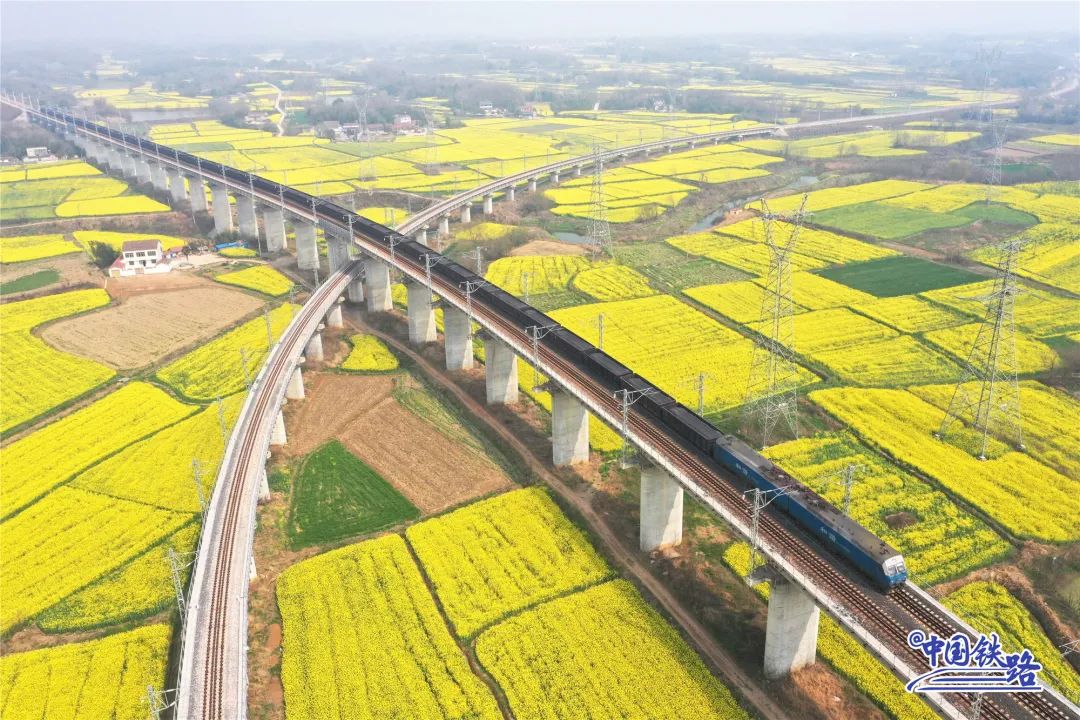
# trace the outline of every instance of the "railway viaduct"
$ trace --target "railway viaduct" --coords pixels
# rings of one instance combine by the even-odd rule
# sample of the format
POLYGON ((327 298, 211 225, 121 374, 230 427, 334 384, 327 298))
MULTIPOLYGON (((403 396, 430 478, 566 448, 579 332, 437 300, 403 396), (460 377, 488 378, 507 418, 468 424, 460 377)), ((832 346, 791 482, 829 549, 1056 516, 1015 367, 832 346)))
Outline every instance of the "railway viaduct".
MULTIPOLYGON (((177 151, 25 100, 5 96, 2 101, 26 112, 32 120, 71 137, 94 163, 167 195, 175 206, 212 214, 216 234, 234 229, 231 198, 235 199, 238 232, 252 239, 259 237, 259 214, 268 251, 287 251, 285 221, 293 225, 298 266, 311 271, 318 267, 317 226, 325 232, 331 274, 319 284, 272 350, 249 392, 228 444, 206 514, 183 619, 176 718, 231 719, 247 717, 247 584, 256 572, 252 549, 257 500, 269 494, 265 467, 269 445, 287 442, 281 406, 304 398, 303 358, 322 359, 322 329, 342 326, 341 302, 365 303, 369 313, 392 312, 391 272, 406 284, 409 340, 418 346, 436 340, 435 296, 444 311, 445 363, 450 371, 473 367, 473 324, 478 325, 484 343, 487 402, 512 404, 518 400, 517 357, 527 358, 548 378, 552 396, 553 463, 559 467, 587 460, 589 414, 618 429, 622 426, 622 407, 606 390, 537 340, 545 327, 527 333, 487 309, 472 304, 468 288, 446 282, 431 273, 433 266, 451 261, 433 250, 418 260, 395 254, 394 246, 411 236, 426 245, 432 230, 440 237, 448 235, 451 218, 470 223, 474 202, 488 215, 497 196, 512 200, 519 190, 536 191, 543 180, 557 185, 562 175, 579 174, 596 160, 592 157, 566 160, 501 178, 433 205, 409 218, 397 231, 365 223, 343 208, 293 200, 279 184, 275 193, 255 186, 252 175, 216 164, 184 160, 177 151)), ((770 596, 764 665, 767 676, 778 677, 815 661, 818 615, 824 609, 905 681, 927 670, 924 659, 905 645, 910 630, 927 629, 942 635, 978 634, 911 581, 886 595, 780 515, 765 512, 760 519, 759 550, 769 563, 770 596)), ((629 408, 625 434, 643 456, 640 543, 645 552, 681 541, 683 497, 688 491, 747 539, 751 534, 749 508, 730 480, 682 449, 667 430, 629 408)), ((980 711, 985 718, 1080 718, 1080 710, 1054 691, 1014 693, 984 697, 980 711)), ((602 153, 599 159, 607 164, 638 155, 774 132, 779 128, 765 125, 652 142, 602 153)), ((926 695, 943 716, 958 719, 970 717, 976 699, 968 693, 926 695)), ((864 117, 785 126, 787 134, 864 123, 864 117)), ((958 106, 873 117, 876 122, 903 120, 970 108, 958 106)))

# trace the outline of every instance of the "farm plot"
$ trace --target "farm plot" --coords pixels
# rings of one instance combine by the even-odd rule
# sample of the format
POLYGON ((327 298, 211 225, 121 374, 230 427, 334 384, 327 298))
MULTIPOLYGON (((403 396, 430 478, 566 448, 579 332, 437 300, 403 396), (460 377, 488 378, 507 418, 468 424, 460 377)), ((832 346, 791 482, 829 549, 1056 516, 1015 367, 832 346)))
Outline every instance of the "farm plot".
POLYGON ((608 578, 612 572, 590 545, 585 535, 566 518, 542 488, 530 488, 515 491, 474 503, 448 514, 409 527, 406 534, 457 634, 466 639, 509 614, 608 578))
POLYGON ((480 635, 475 646, 479 660, 504 690, 515 717, 564 719, 598 717, 668 718, 673 716, 703 718, 748 718, 727 689, 714 677, 679 635, 645 602, 629 582, 618 580, 547 602, 499 624, 480 635))
POLYGON ((162 244, 163 250, 182 248, 188 244, 188 239, 168 235, 91 230, 78 230, 73 232, 74 238, 86 248, 93 242, 101 242, 110 246, 115 250, 119 252, 122 248, 124 242, 138 240, 159 240, 162 244))
POLYGON ((964 446, 973 445, 971 432, 956 431, 945 441, 936 441, 933 436, 942 419, 942 411, 905 390, 837 388, 812 392, 810 398, 849 426, 868 443, 882 449, 900 462, 910 465, 938 482, 949 491, 980 509, 1016 536, 1054 542, 1071 542, 1080 538, 1080 528, 1072 520, 1080 511, 1080 481, 1063 476, 1025 454, 997 446, 988 460, 980 461, 964 446))
POLYGON ((853 305, 853 309, 878 321, 904 332, 913 333, 936 330, 963 324, 968 321, 968 318, 948 309, 936 305, 920 297, 912 295, 902 295, 893 297, 879 298, 853 305))
POLYGON ((533 296, 566 289, 574 275, 589 267, 589 261, 582 257, 571 255, 550 255, 546 256, 514 256, 501 258, 491 263, 485 274, 485 279, 512 294, 518 296, 528 295, 533 296))
POLYGON ((220 407, 215 403, 185 419, 121 450, 77 475, 71 482, 72 486, 114 497, 180 512, 194 513, 200 510, 198 492, 194 485, 194 465, 197 460, 201 477, 203 498, 211 498, 218 467, 224 452, 224 438, 238 415, 244 398, 240 393, 223 400, 220 407))
MULTIPOLYGON (((176 598, 172 583, 168 553, 170 547, 180 554, 193 551, 197 545, 200 526, 198 522, 190 522, 179 530, 141 554, 49 608, 37 617, 36 623, 44 632, 55 633, 87 630, 146 617, 175 604, 176 598)), ((186 582, 190 567, 182 573, 182 582, 186 582)))
POLYGON ((74 488, 60 487, 15 516, 4 520, 0 527, 5 539, 5 561, 0 567, 0 579, 5 589, 5 601, 0 611, 0 632, 6 632, 22 624, 84 586, 135 557, 188 522, 192 516, 107 497, 74 488))
POLYGON ((1049 223, 1056 223, 1075 222, 1080 215, 1080 198, 1065 195, 1043 194, 1037 198, 1022 200, 1011 204, 1018 210, 1036 216, 1040 222, 1049 223))
POLYGON ((419 516, 416 508, 373 470, 353 455, 339 441, 332 441, 305 457, 296 476, 289 516, 289 531, 293 547, 305 547, 376 531, 419 516))
MULTIPOLYGON (((806 210, 815 213, 836 207, 858 204, 900 196, 930 188, 929 184, 910 181, 890 179, 841 187, 823 189, 808 193, 806 210)), ((804 194, 798 194, 769 199, 769 209, 774 212, 793 212, 799 208, 804 194)), ((747 207, 755 207, 752 203, 747 207)))
POLYGON ((817 274, 834 281, 877 297, 893 297, 955 286, 975 281, 981 277, 972 273, 909 256, 896 256, 871 261, 820 270, 817 274))
POLYGON ((972 223, 972 218, 968 217, 888 205, 884 203, 871 202, 862 204, 848 205, 818 212, 813 215, 813 223, 860 235, 890 240, 903 239, 929 230, 964 226, 972 223))
POLYGON ((377 337, 366 335, 353 335, 349 340, 351 350, 341 365, 341 369, 359 372, 387 372, 395 370, 400 366, 397 358, 377 337))
POLYGON ((1039 136, 1031 138, 1031 142, 1037 142, 1047 144, 1074 147, 1080 146, 1080 134, 1071 134, 1063 133, 1061 134, 1055 134, 1039 136))
POLYGON ((81 248, 65 239, 64 234, 48 234, 5 237, 0 237, 0 263, 7 264, 26 262, 48 258, 71 253, 81 253, 81 248))
POLYGON ((7 655, 0 660, 0 714, 11 720, 73 720, 89 718, 109 718, 113 720, 143 720, 146 716, 146 688, 164 686, 170 631, 167 625, 153 625, 87 642, 67 644, 47 649, 7 655))
MULTIPOLYGON (((703 232, 694 234, 677 236, 666 239, 670 245, 692 255, 698 255, 750 274, 760 276, 766 275, 771 263, 770 249, 763 243, 750 242, 733 237, 712 232, 703 232)), ((825 267, 829 263, 794 251, 790 256, 790 263, 793 270, 811 270, 825 267)))
MULTIPOLYGON (((854 263, 898 255, 896 251, 875 246, 855 239, 818 229, 802 227, 797 235, 795 249, 800 255, 805 255, 830 264, 841 264, 854 263)), ((757 217, 716 228, 715 232, 755 243, 766 243, 764 221, 757 217)), ((794 226, 788 222, 776 221, 772 223, 773 236, 779 242, 784 242, 790 239, 794 226)))
MULTIPOLYGON (((1080 459, 1074 450, 1080 445, 1080 402, 1066 394, 1036 381, 1024 381, 1019 384, 1021 406, 1023 410, 1023 430, 1024 442, 1028 452, 1041 462, 1072 478, 1080 478, 1080 459)), ((954 385, 929 385, 909 388, 911 392, 944 411, 948 406, 954 390, 954 385)), ((999 428, 991 424, 991 431, 1001 439, 999 428)), ((976 386, 972 384, 964 387, 970 392, 976 392, 976 386)))
POLYGON ((1024 605, 1009 593, 1005 587, 991 582, 973 582, 943 598, 943 604, 956 612, 980 632, 998 634, 1004 652, 1019 652, 1027 648, 1043 666, 1041 678, 1060 691, 1073 703, 1080 703, 1080 677, 1024 605))
MULTIPOLYGON (((855 638, 850 635, 831 617, 822 614, 819 621, 817 647, 818 656, 823 658, 837 671, 874 702, 885 710, 889 716, 904 720, 935 720, 940 717, 917 694, 907 692, 902 682, 855 638)), ((730 544, 723 554, 724 563, 740 576, 745 577, 750 571, 750 546, 742 542, 730 544)), ((766 584, 759 584, 755 591, 767 601, 771 587, 766 584)))
POLYGON ((273 267, 266 265, 257 265, 240 270, 216 275, 213 280, 223 283, 253 290, 274 297, 281 297, 288 294, 294 287, 294 283, 273 267))
POLYGON ((94 289, 59 294, 18 302, 6 303, 0 307, 0 400, 0 432, 5 432, 23 424, 64 403, 78 397, 108 381, 114 374, 112 370, 100 364, 55 350, 30 333, 33 328, 58 318, 91 310, 108 304, 109 298, 105 291, 94 289))
POLYGON ((651 285, 673 293, 688 287, 729 282, 745 279, 747 274, 705 258, 689 255, 664 242, 656 242, 617 246, 614 251, 618 261, 634 269, 649 279, 651 285))
POLYGON ((100 170, 89 164, 80 160, 45 163, 38 163, 9 166, 0 171, 0 184, 60 178, 95 176, 102 174, 100 170))
MULTIPOLYGON (((1017 259, 1017 272, 1022 276, 1080 294, 1080 226, 1069 223, 1043 223, 1030 228, 1019 235, 1016 239, 1023 243, 1017 259)), ((985 246, 970 253, 971 258, 996 268, 999 263, 999 250, 992 246, 985 246)))
POLYGON ((410 380, 381 375, 370 376, 337 374, 316 376, 314 383, 308 378, 308 397, 290 423, 289 451, 305 455, 334 437, 396 488, 424 513, 438 512, 478 496, 510 487, 510 479, 499 465, 493 450, 474 434, 452 410, 426 392, 409 387, 395 391, 395 383, 409 384, 410 380), (427 449, 424 453, 413 452, 418 445, 427 449), (349 397, 350 403, 341 403, 341 397, 349 397))
POLYGON ((958 508, 945 494, 867 449, 847 434, 826 434, 771 446, 765 454, 838 508, 843 509, 844 488, 839 479, 849 463, 858 466, 857 480, 851 491, 851 517, 902 552, 913 578, 921 584, 928 586, 961 576, 974 569, 998 560, 1010 553, 1010 546, 982 521, 958 508))
POLYGON ((653 295, 655 291, 649 285, 648 279, 633 269, 623 265, 609 264, 590 268, 580 272, 573 279, 573 287, 599 301, 607 301, 631 299, 653 295))
MULTIPOLYGON (((1015 338, 1017 372, 1021 374, 1037 373, 1053 368, 1059 364, 1059 357, 1050 347, 1021 333, 1016 333, 1015 338)), ((980 323, 962 325, 926 332, 923 336, 926 340, 957 358, 962 360, 968 357, 982 326, 980 323)))
POLYGON ((246 379, 254 379, 267 355, 272 335, 274 343, 285 330, 299 306, 284 304, 269 312, 270 324, 269 330, 265 318, 252 320, 185 355, 157 372, 157 377, 187 397, 197 400, 210 400, 238 392, 246 386, 246 379))
MULTIPOLYGON (((1015 299, 1015 319, 1017 327, 1035 337, 1048 337, 1080 331, 1080 300, 1054 294, 1031 287, 1022 285, 1015 299)), ((923 293, 924 297, 938 303, 951 307, 976 319, 982 320, 986 312, 984 297, 993 292, 994 280, 987 280, 923 293)))
POLYGON ((142 368, 193 343, 208 339, 260 307, 260 302, 249 295, 207 284, 183 290, 134 296, 100 311, 57 322, 45 329, 41 335, 49 344, 95 360, 115 368, 142 368))
POLYGON ((282 680, 288 719, 349 716, 357 720, 396 717, 499 719, 499 707, 483 682, 473 674, 447 628, 402 538, 390 535, 319 555, 285 570, 277 581, 277 596, 283 624, 282 680))
MULTIPOLYGON (((742 323, 760 320, 762 304, 767 294, 762 279, 751 281, 690 288, 685 291, 687 295, 725 316, 742 323)), ((874 299, 870 296, 808 272, 792 273, 791 288, 797 312, 806 309, 823 309, 855 304, 874 299)))
POLYGON ((175 400, 165 392, 150 384, 137 382, 129 384, 97 401, 8 445, 0 459, 4 480, 0 493, 0 517, 7 517, 66 480, 83 468, 138 439, 185 417, 195 409, 175 400))
POLYGON ((985 202, 988 197, 993 202, 1012 205, 1037 198, 1037 193, 1010 186, 991 187, 980 184, 954 183, 929 188, 908 194, 883 200, 880 204, 892 207, 933 213, 946 214, 960 210, 977 202, 985 202))

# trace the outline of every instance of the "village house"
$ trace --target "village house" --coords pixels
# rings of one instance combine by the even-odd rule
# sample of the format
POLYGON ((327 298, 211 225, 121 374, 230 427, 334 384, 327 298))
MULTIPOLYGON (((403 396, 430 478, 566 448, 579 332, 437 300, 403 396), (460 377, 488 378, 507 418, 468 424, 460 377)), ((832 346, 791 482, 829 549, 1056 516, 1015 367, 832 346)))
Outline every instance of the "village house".
POLYGON ((177 256, 178 251, 174 250, 168 253, 164 252, 160 241, 152 239, 125 241, 120 254, 109 270, 109 276, 114 277, 124 277, 139 274, 152 274, 170 272, 172 267, 168 262, 177 256))

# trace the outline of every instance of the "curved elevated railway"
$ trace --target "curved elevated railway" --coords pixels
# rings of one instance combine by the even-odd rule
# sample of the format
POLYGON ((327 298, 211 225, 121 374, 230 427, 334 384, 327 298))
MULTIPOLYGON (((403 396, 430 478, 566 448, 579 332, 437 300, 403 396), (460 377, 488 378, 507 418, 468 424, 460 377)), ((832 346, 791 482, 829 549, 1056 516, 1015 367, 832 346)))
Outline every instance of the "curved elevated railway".
MULTIPOLYGON (((176 718, 209 720, 235 720, 246 717, 247 591, 258 489, 264 473, 270 435, 291 374, 312 334, 360 270, 354 261, 326 278, 298 312, 254 381, 228 444, 206 514, 190 589, 182 642, 176 718)), ((884 594, 788 520, 768 508, 760 521, 761 551, 777 569, 811 595, 815 601, 902 678, 910 678, 927 670, 924 660, 906 645, 907 632, 921 627, 945 635, 975 632, 912 582, 884 594)), ((397 231, 382 227, 323 200, 310 203, 291 199, 288 189, 263 181, 255 189, 247 173, 212 163, 188 164, 172 149, 97 125, 50 108, 43 109, 5 99, 47 125, 146 155, 153 160, 211 180, 334 230, 335 235, 348 237, 352 214, 352 242, 365 254, 389 263, 407 279, 426 284, 428 276, 422 260, 391 248, 390 237, 397 242, 456 207, 531 179, 592 162, 591 158, 570 159, 496 180, 418 212, 397 231)), ((630 408, 629 437, 648 459, 670 472, 686 489, 748 538, 751 510, 732 481, 685 447, 669 430, 630 408)), ((552 348, 539 345, 539 370, 573 395, 610 426, 620 427, 622 410, 601 381, 587 375, 552 348)), ((981 709, 983 718, 1040 718, 1048 720, 1080 719, 1080 711, 1056 692, 986 695, 981 709)), ((473 320, 524 358, 532 356, 532 342, 525 329, 483 303, 471 303, 473 320)), ((602 154, 605 163, 648 149, 772 132, 773 126, 719 132, 625 148, 602 154)), ((944 716, 958 719, 971 717, 973 696, 950 694, 926 697, 944 716)), ((467 312, 465 293, 457 284, 432 275, 432 290, 453 306, 467 312)), ((965 109, 959 106, 874 117, 877 122, 924 116, 965 109)), ((811 124, 816 128, 866 123, 866 117, 811 124)), ((786 126, 787 133, 797 132, 800 126, 786 126)))

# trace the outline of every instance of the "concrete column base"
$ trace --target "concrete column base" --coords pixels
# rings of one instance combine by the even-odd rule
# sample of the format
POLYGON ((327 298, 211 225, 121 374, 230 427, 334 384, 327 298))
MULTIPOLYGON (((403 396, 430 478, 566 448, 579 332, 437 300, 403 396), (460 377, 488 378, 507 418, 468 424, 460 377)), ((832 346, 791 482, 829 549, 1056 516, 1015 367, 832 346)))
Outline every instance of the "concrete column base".
POLYGON ((531 192, 537 192, 537 182, 536 178, 531 178, 528 182, 528 190, 531 192))
POLYGON ((493 212, 493 195, 485 195, 483 202, 483 213, 486 215, 491 215, 493 212))
POLYGON ((271 435, 270 444, 279 446, 281 445, 285 445, 287 441, 286 429, 283 415, 279 409, 279 411, 275 419, 275 423, 271 435))
POLYGON ((326 316, 326 323, 327 327, 336 328, 340 328, 344 327, 342 309, 341 304, 339 303, 333 306, 326 316))
POLYGON ((767 678, 777 679, 815 662, 817 637, 820 612, 811 596, 795 584, 783 579, 777 579, 772 582, 768 610, 764 663, 764 671, 767 678))
POLYGON ((123 173, 125 177, 134 182, 138 182, 138 165, 134 156, 128 155, 123 155, 123 173))
POLYGON ((425 227, 418 231, 416 237, 416 241, 420 244, 428 246, 428 229, 425 227))
POLYGON ((514 202, 516 199, 516 190, 513 186, 509 186, 506 191, 506 199, 510 202, 514 202))
POLYGON ((473 368, 474 358, 469 318, 466 313, 448 305, 444 310, 444 324, 446 365, 448 370, 460 370, 473 368))
POLYGON ((560 174, 556 172, 552 174, 551 179, 552 185, 558 185, 560 182, 560 174))
POLYGON ((209 210, 204 182, 202 179, 194 175, 188 175, 187 177, 189 188, 189 197, 192 209, 196 212, 208 212, 209 210))
POLYGON ((449 236, 450 232, 449 227, 449 216, 444 216, 439 220, 438 236, 443 237, 449 236))
POLYGON ((467 204, 461 207, 461 224, 467 224, 471 222, 471 205, 467 204))
POLYGON ((258 502, 265 502, 269 500, 271 495, 266 471, 264 470, 262 473, 260 480, 260 487, 258 497, 258 502))
POLYGON ((214 223, 213 235, 217 235, 233 231, 233 222, 231 205, 227 185, 216 183, 211 183, 212 206, 214 223))
POLYGON ((267 206, 262 208, 263 224, 266 237, 267 251, 270 253, 277 253, 285 250, 286 240, 286 236, 284 222, 284 217, 282 209, 277 207, 267 206))
POLYGON ((574 169, 574 173, 575 177, 581 177, 583 169, 584 168, 580 165, 576 165, 574 169))
POLYGON ((357 278, 348 284, 346 295, 348 302, 355 304, 363 303, 365 298, 364 291, 364 282, 362 278, 357 278))
POLYGON ((247 238, 258 239, 258 224, 255 209, 255 203, 253 198, 247 195, 241 194, 237 194, 236 201, 238 228, 241 235, 247 238))
POLYGON ((559 390, 552 390, 552 400, 553 463, 557 466, 565 466, 587 461, 589 456, 589 416, 586 407, 569 393, 559 390))
POLYGON ((141 155, 136 158, 136 174, 137 182, 141 184, 150 184, 152 181, 151 164, 141 155))
POLYGON ((179 171, 173 170, 167 172, 170 197, 174 205, 181 203, 187 200, 187 194, 184 177, 179 171))
POLYGON ((293 222, 295 231, 298 267, 302 270, 315 270, 319 265, 319 260, 315 226, 312 222, 298 219, 293 222))
POLYGON ((390 286, 389 271, 389 266, 380 260, 368 257, 364 259, 365 269, 364 291, 367 301, 367 308, 369 312, 390 312, 393 308, 393 304, 390 286))
POLYGON ((349 241, 343 238, 336 237, 331 235, 327 237, 328 260, 329 264, 330 272, 333 273, 346 266, 349 262, 349 241))
POLYGON ((427 343, 435 342, 437 338, 437 331, 431 291, 425 284, 411 282, 406 284, 407 294, 407 310, 409 333, 409 343, 415 346, 421 346, 427 343))
POLYGON ((168 190, 168 182, 164 166, 159 163, 153 162, 150 167, 151 181, 155 190, 165 194, 168 190))
POLYGON ((291 375, 287 386, 285 395, 287 400, 301 400, 305 398, 305 391, 301 367, 297 366, 291 375))
POLYGON ((647 553, 663 547, 680 544, 682 537, 684 490, 666 470, 656 466, 649 466, 641 468, 640 507, 640 530, 639 534, 640 548, 647 553))
POLYGON ((510 346, 498 340, 493 339, 485 342, 485 372, 486 400, 488 404, 515 404, 518 400, 519 387, 518 380, 518 364, 516 355, 510 346))
POLYGON ((324 351, 321 331, 316 331, 311 337, 308 342, 305 351, 305 356, 309 359, 317 361, 324 361, 324 351))

